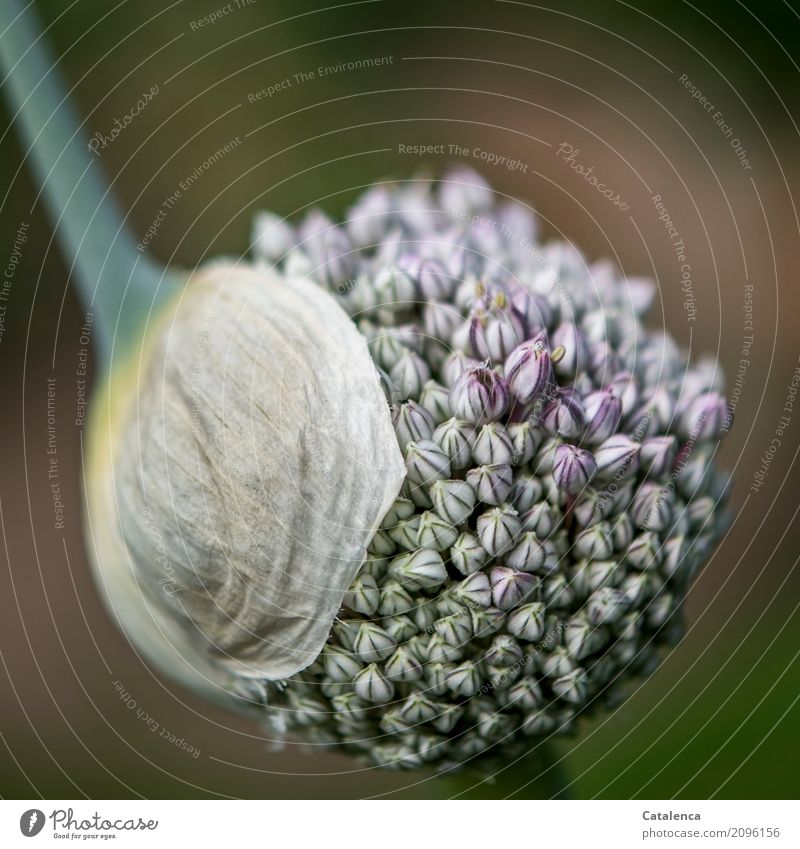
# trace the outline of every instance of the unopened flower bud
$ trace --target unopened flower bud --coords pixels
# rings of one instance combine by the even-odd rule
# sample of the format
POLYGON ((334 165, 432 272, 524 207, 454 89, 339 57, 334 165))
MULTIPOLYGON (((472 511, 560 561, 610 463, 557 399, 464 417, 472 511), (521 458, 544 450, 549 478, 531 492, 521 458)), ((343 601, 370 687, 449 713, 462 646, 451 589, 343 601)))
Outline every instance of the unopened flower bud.
POLYGON ((535 533, 528 531, 521 536, 515 546, 505 556, 506 565, 519 571, 538 572, 544 570, 546 558, 553 555, 552 545, 547 545, 539 539, 535 533))
POLYGON ((604 560, 612 556, 614 548, 609 524, 605 522, 599 522, 579 533, 575 540, 574 547, 577 554, 591 560, 604 560))
POLYGON ((499 419, 506 410, 508 402, 508 394, 504 381, 492 368, 476 367, 465 372, 453 385, 450 395, 450 406, 456 417, 478 424, 499 419))
POLYGON ((521 524, 516 511, 509 507, 496 507, 480 515, 477 520, 477 532, 482 546, 489 555, 495 557, 509 549, 521 531, 521 524))
POLYGON ((553 374, 550 354, 540 342, 524 342, 512 351, 505 362, 504 372, 509 391, 523 404, 528 404, 532 403, 543 394, 545 390, 553 381, 553 374))
POLYGON ((562 389, 557 396, 547 403, 541 412, 541 425, 549 433, 554 436, 560 436, 567 439, 577 439, 581 434, 585 425, 585 415, 580 399, 577 393, 569 389, 562 389))
POLYGON ((488 576, 484 572, 478 571, 471 574, 464 580, 457 583, 453 591, 453 598, 471 608, 488 608, 491 603, 491 587, 488 576))
POLYGON ((589 355, 589 351, 587 341, 583 333, 574 322, 562 322, 552 336, 552 347, 564 347, 564 353, 558 362, 554 364, 556 375, 565 378, 573 378, 587 368, 589 355))
POLYGON ((611 390, 601 390, 590 394, 584 400, 584 408, 587 422, 585 435, 585 439, 591 444, 600 444, 615 433, 619 425, 622 414, 622 405, 620 400, 611 390))
POLYGON ((421 440, 429 440, 433 437, 434 423, 430 414, 414 401, 408 401, 395 407, 392 418, 399 445, 403 447, 410 442, 417 442, 421 440))
POLYGON ((535 504, 541 500, 543 493, 543 488, 541 482, 538 477, 526 476, 522 477, 518 476, 513 485, 511 494, 508 500, 514 507, 520 515, 530 510, 535 504))
POLYGON ((642 442, 639 456, 642 472, 649 477, 660 478, 667 474, 672 468, 677 448, 676 438, 672 435, 650 437, 642 442))
POLYGON ((390 371, 390 377, 397 397, 401 399, 410 399, 419 398, 423 387, 430 378, 430 369, 425 360, 413 352, 405 353, 390 371))
POLYGON ((489 422, 478 429, 474 440, 472 452, 474 461, 481 465, 504 464, 510 464, 514 453, 511 440, 505 428, 498 422, 489 422))
POLYGON ((593 592, 586 605, 587 615, 591 623, 596 626, 613 623, 622 617, 628 608, 628 600, 622 591, 609 587, 603 587, 593 592))
POLYGON ((457 480, 441 480, 433 484, 430 489, 431 498, 435 509, 442 519, 453 526, 461 525, 471 514, 476 504, 476 495, 471 485, 465 481, 457 480))
POLYGON ((597 464, 592 453, 569 444, 563 444, 557 448, 555 462, 553 470, 553 477, 558 488, 569 494, 576 494, 586 487, 594 475, 597 468, 597 464))
POLYGON ((421 549, 415 552, 399 556, 391 561, 389 567, 389 573, 409 590, 422 589, 433 589, 441 585, 447 578, 447 572, 441 556, 438 552, 428 549, 421 549))
POLYGON ((433 380, 429 380, 424 384, 419 399, 420 404, 430 415, 435 425, 439 425, 451 417, 451 413, 449 403, 449 390, 445 387, 433 380))
POLYGON ((725 428, 730 426, 730 416, 726 400, 718 392, 708 392, 694 399, 680 418, 680 433, 684 438, 699 441, 711 440, 719 437, 725 428))
POLYGON ((641 446, 624 434, 617 434, 609 438, 599 445, 593 452, 597 465, 597 476, 604 481, 615 479, 620 480, 636 472, 638 465, 638 456, 641 446))
POLYGON ((512 443, 513 451, 511 462, 513 466, 521 466, 533 459, 539 446, 539 434, 530 421, 510 423, 507 427, 507 431, 512 443))
POLYGON ((506 567, 497 566, 492 568, 490 575, 492 586, 492 595, 494 604, 498 609, 506 611, 511 610, 523 603, 527 598, 539 585, 539 580, 528 572, 522 572, 506 567))
POLYGON ((544 633, 544 622, 545 604, 541 602, 533 602, 522 606, 509 615, 507 627, 510 633, 520 639, 528 641, 538 641, 544 633))
POLYGON ((467 473, 467 482, 473 489, 479 502, 493 505, 498 505, 504 502, 510 494, 513 483, 513 471, 510 465, 501 464, 480 466, 472 469, 467 473))
POLYGON ((451 469, 460 470, 468 466, 471 462, 472 446, 474 439, 474 427, 469 423, 452 417, 438 426, 434 432, 433 439, 442 449, 449 459, 451 464, 451 469))
POLYGON ((327 646, 323 653, 324 667, 326 676, 332 681, 338 683, 346 683, 352 681, 364 666, 351 652, 332 646, 327 646))
POLYGON ((657 484, 643 483, 632 500, 631 517, 636 527, 646 530, 652 530, 658 532, 665 530, 669 525, 672 518, 672 497, 670 490, 657 484))
POLYGON ((487 555, 477 536, 469 531, 465 531, 459 537, 451 548, 450 555, 452 565, 462 574, 468 576, 480 570, 487 560, 487 555))
POLYGON ((432 440, 423 439, 418 442, 410 442, 406 447, 405 456, 407 475, 407 479, 412 483, 420 485, 429 485, 439 479, 449 478, 450 474, 450 463, 448 455, 432 440))
POLYGON ((457 540, 458 532, 456 528, 438 513, 427 511, 421 514, 418 532, 417 543, 420 548, 429 549, 436 552, 446 551, 457 540))
POLYGON ((380 597, 380 592, 374 578, 368 574, 360 574, 353 583, 343 599, 344 606, 355 612, 370 616, 377 611, 380 597))
POLYGON ((395 641, 383 628, 372 622, 366 621, 361 623, 356 633, 353 644, 353 650, 360 659, 368 663, 383 660, 389 656, 395 649, 395 641))
POLYGON ((353 687, 358 696, 374 704, 383 704, 390 701, 394 694, 394 687, 390 680, 384 677, 377 663, 371 663, 355 676, 353 680, 353 687))

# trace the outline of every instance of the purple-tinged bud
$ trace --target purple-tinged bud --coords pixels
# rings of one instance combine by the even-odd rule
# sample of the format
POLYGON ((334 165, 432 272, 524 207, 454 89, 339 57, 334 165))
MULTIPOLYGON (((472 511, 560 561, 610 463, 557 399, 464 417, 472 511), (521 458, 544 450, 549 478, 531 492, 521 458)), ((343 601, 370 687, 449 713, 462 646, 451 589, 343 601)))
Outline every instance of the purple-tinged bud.
MULTIPOLYGON (((527 714, 537 708, 541 707, 544 703, 543 693, 537 680, 532 677, 525 677, 513 685, 508 692, 508 704, 518 708, 527 714)), ((509 617, 509 623, 513 620, 518 622, 517 615, 530 606, 526 605, 509 617)), ((517 634, 518 639, 528 639, 521 634, 517 634)), ((533 637, 531 641, 536 641, 540 637, 533 637)), ((542 633, 544 633, 544 622, 542 622, 542 633)), ((527 625, 526 630, 530 631, 531 626, 527 625)), ((536 613, 532 612, 529 616, 534 617, 536 613)))
POLYGON ((476 494, 468 482, 460 480, 439 480, 430 487, 430 495, 437 513, 450 525, 457 526, 466 521, 471 514, 476 504, 476 494))
POLYGON ((562 322, 553 334, 551 341, 553 348, 564 347, 564 354, 558 362, 554 364, 556 374, 560 377, 567 378, 574 377, 587 369, 589 362, 589 350, 587 341, 583 333, 574 322, 562 322))
POLYGON ((430 415, 436 427, 451 417, 451 413, 449 403, 449 390, 437 382, 429 379, 425 384, 419 397, 420 404, 430 415))
POLYGON ((548 557, 555 556, 552 544, 540 540, 535 533, 529 531, 525 533, 505 557, 505 564, 518 571, 535 572, 552 571, 544 568, 548 557))
POLYGON ((553 373, 550 354, 539 342, 525 342, 513 350, 506 359, 504 373, 509 390, 521 403, 526 404, 534 402, 546 389, 553 381, 553 373))
POLYGON ((361 248, 374 245, 383 239, 387 231, 392 211, 392 201, 390 191, 384 186, 379 185, 369 189, 348 209, 345 225, 350 236, 355 245, 361 248))
POLYGON ((507 431, 512 442, 513 452, 511 460, 513 466, 522 466, 534 458, 539 445, 539 434, 530 421, 510 423, 507 427, 507 431))
POLYGON ((542 410, 541 419, 541 424, 546 431, 554 436, 560 436, 567 439, 577 439, 581 434, 585 425, 584 411, 577 392, 568 388, 560 390, 557 397, 548 402, 542 410))
POLYGON ((572 514, 579 528, 587 528, 609 515, 612 500, 606 494, 587 488, 579 497, 572 506, 572 514))
POLYGON ((386 311, 389 318, 389 323, 394 323, 395 314, 405 312, 417 306, 417 298, 416 289, 412 280, 404 271, 394 267, 387 267, 376 272, 373 279, 373 283, 378 305, 386 311))
POLYGON ((506 464, 480 466, 469 470, 466 477, 467 482, 473 489, 478 500, 483 503, 497 506, 507 500, 513 484, 513 470, 511 466, 506 464))
POLYGON ((498 566, 491 569, 490 576, 492 587, 492 596, 494 604, 499 610, 508 611, 520 606, 539 586, 539 580, 534 576, 525 572, 520 572, 510 568, 498 566))
POLYGON ((510 464, 513 456, 513 446, 510 438, 503 425, 497 422, 491 422, 486 424, 477 431, 472 451, 474 461, 481 465, 504 464, 510 464))
POLYGON ((587 422, 585 436, 586 441, 592 444, 598 444, 603 442, 614 434, 619 426, 622 414, 622 404, 619 398, 609 389, 593 392, 584 399, 584 408, 587 422))
POLYGON ((491 508, 477 518, 477 533, 482 546, 490 556, 494 557, 498 556, 509 549, 521 532, 521 525, 517 512, 508 506, 491 508))
POLYGON ((596 383, 601 385, 608 382, 609 377, 618 372, 621 364, 619 356, 616 352, 606 341, 590 343, 590 357, 589 370, 596 383))
POLYGON ((390 375, 394 392, 399 399, 419 398, 424 385, 430 378, 430 368, 424 359, 415 353, 409 352, 404 354, 391 370, 390 375))
POLYGON ((634 497, 631 507, 631 517, 635 526, 641 529, 659 532, 666 530, 672 518, 672 490, 655 483, 644 483, 639 488, 634 497))
POLYGON ((410 442, 416 442, 420 440, 430 440, 433 435, 434 424, 431 415, 417 403, 413 401, 408 401, 394 408, 392 418, 395 431, 401 449, 410 442))
POLYGON ((445 361, 442 371, 442 376, 446 384, 451 387, 467 372, 480 366, 480 362, 466 355, 461 351, 454 351, 445 361))
POLYGON ((448 456, 434 441, 424 439, 417 442, 411 442, 406 446, 405 457, 408 481, 413 484, 422 485, 430 484, 437 480, 449 478, 451 469, 448 456))
POLYGON ((655 478, 660 478, 672 470, 677 450, 677 441, 673 435, 649 437, 642 442, 639 456, 641 469, 644 475, 655 478))
POLYGON ((464 531, 450 549, 450 561, 456 570, 464 575, 469 576, 479 571, 487 561, 487 555, 477 536, 469 531, 464 531))
POLYGON ((394 334, 382 330, 370 339, 369 346, 370 354, 377 365, 385 370, 391 370, 403 357, 409 353, 409 348, 394 334))
POLYGON ((426 511, 421 514, 417 538, 418 547, 444 553, 458 538, 458 532, 456 528, 437 513, 430 511, 426 511))
POLYGON ((472 425, 452 417, 437 427, 433 435, 433 441, 438 444, 450 460, 452 469, 458 470, 466 468, 471 463, 472 445, 474 441, 474 429, 472 425))
POLYGON ((706 495, 692 500, 689 505, 686 512, 690 530, 694 534, 701 532, 706 529, 706 525, 711 526, 717 505, 716 499, 710 495, 706 495))
POLYGON ((450 395, 450 406, 455 416, 473 423, 498 420, 506 410, 508 402, 508 392, 503 380, 492 368, 478 367, 465 372, 452 387, 450 395))
POLYGON ((568 444, 563 444, 557 448, 553 472, 553 477, 558 488, 571 495, 576 494, 586 487, 594 475, 597 469, 597 464, 594 457, 590 452, 568 444))
POLYGON ((586 672, 581 669, 577 669, 551 682, 553 692, 556 696, 569 704, 578 705, 583 704, 586 700, 588 686, 586 672))
POLYGON ((677 488, 680 494, 689 500, 706 493, 713 480, 713 467, 711 463, 712 455, 710 451, 704 450, 699 450, 695 452, 687 445, 679 452, 676 462, 679 472, 677 482, 677 488))
POLYGON ((687 408, 679 421, 679 431, 682 437, 696 441, 705 441, 719 438, 721 434, 729 428, 731 419, 726 401, 718 392, 708 392, 695 399, 687 408))
POLYGON ((594 451, 597 467, 598 478, 608 481, 614 479, 620 480, 635 473, 638 468, 638 456, 640 449, 640 445, 625 434, 617 434, 604 441, 594 451))

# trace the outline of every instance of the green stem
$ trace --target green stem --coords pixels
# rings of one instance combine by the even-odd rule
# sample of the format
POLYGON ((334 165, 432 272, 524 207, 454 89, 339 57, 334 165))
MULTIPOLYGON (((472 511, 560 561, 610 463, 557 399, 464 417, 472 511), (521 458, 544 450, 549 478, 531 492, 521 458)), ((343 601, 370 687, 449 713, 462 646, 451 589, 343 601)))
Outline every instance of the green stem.
POLYGON ((31 3, 21 0, 1 0, 0 5, 0 64, 5 75, 2 87, 10 109, 13 124, 26 150, 25 155, 38 181, 64 255, 72 265, 72 276, 85 310, 94 313, 97 341, 106 365, 112 353, 138 341, 147 315, 173 294, 179 277, 138 250, 133 236, 116 203, 96 156, 89 149, 87 136, 69 98, 70 97, 31 3))
POLYGON ((443 795, 463 799, 570 799, 570 782, 561 758, 551 743, 541 743, 521 759, 507 767, 494 767, 488 776, 477 771, 468 770, 443 779, 443 795))

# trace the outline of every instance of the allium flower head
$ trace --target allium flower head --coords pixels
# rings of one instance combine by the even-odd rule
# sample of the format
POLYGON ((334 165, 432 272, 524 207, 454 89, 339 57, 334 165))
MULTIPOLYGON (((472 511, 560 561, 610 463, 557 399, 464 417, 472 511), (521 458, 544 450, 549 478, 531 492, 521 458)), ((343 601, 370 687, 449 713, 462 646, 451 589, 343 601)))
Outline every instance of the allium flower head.
MULTIPOLYGON (((679 634, 685 591, 724 525, 706 450, 728 420, 722 395, 708 384, 707 365, 694 371, 674 342, 641 323, 653 292, 646 280, 626 280, 608 263, 591 264, 567 244, 536 245, 537 220, 523 204, 496 201, 484 179, 461 167, 437 184, 424 180, 372 189, 353 206, 348 221, 336 227, 312 212, 297 230, 292 250, 307 255, 311 277, 336 294, 368 341, 376 367, 390 376, 393 427, 408 470, 404 487, 371 544, 367 562, 346 597, 340 616, 347 626, 334 628, 323 654, 270 699, 269 711, 283 711, 288 728, 390 767, 451 766, 472 758, 522 752, 531 736, 569 731, 580 717, 616 700, 626 679, 654 668, 659 646, 679 634), (368 297, 342 285, 350 274, 376 292, 368 297), (310 722, 303 704, 325 705, 325 718, 310 722), (382 282, 395 276, 395 269, 407 275, 415 290, 382 282), (349 711, 334 703, 348 680, 349 711)), ((283 249, 287 230, 263 217, 256 224, 255 251, 272 264, 277 252, 259 229, 269 224, 283 249)))

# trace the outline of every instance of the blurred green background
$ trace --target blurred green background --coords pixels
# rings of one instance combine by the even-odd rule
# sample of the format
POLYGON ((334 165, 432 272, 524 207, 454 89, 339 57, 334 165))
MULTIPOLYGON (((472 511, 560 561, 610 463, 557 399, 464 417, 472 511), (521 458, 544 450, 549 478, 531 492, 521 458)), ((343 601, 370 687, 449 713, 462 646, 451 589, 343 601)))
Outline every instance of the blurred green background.
MULTIPOLYGON (((754 348, 722 459, 736 474, 733 527, 690 593, 688 637, 623 705, 557 745, 574 797, 797 797, 800 707, 797 457, 800 407, 795 410, 759 492, 748 491, 777 427, 800 352, 799 230, 797 205, 800 12, 788 2, 436 2, 357 2, 331 7, 305 2, 241 0, 216 22, 199 28, 196 22, 223 2, 46 1, 36 3, 88 132, 107 134, 154 84, 159 93, 101 154, 101 164, 139 239, 174 189, 219 147, 238 137, 242 142, 194 182, 167 216, 148 249, 161 260, 191 266, 207 257, 247 251, 252 215, 262 207, 293 215, 312 203, 338 214, 371 180, 445 168, 450 156, 413 157, 399 152, 398 144, 452 144, 510 155, 529 166, 516 174, 469 159, 500 190, 537 206, 546 236, 573 240, 592 258, 611 256, 629 273, 656 277, 660 294, 652 318, 693 350, 718 355, 732 388, 744 335, 744 286, 753 283, 754 348), (660 193, 684 240, 693 278, 696 320, 689 322, 672 248, 652 195, 660 193), (615 208, 554 155, 561 143, 569 143, 630 205, 628 213, 615 208), (376 56, 383 64, 299 80, 311 70, 376 56), (746 169, 716 119, 716 111, 746 152, 746 169), (693 98, 686 79, 715 106, 712 113, 693 98), (254 93, 287 79, 290 85, 258 100, 254 93)), ((54 528, 47 474, 47 379, 75 388, 84 316, 68 285, 69 275, 3 105, 0 258, 6 266, 20 222, 29 223, 28 238, 8 295, 0 351, 3 450, 0 477, 4 568, 0 572, 0 794, 6 797, 294 797, 433 796, 462 789, 469 795, 527 795, 536 772, 529 763, 510 767, 495 784, 438 786, 430 775, 385 773, 295 745, 273 752, 256 726, 211 708, 148 670, 108 620, 89 577, 81 536, 79 491, 83 432, 66 404, 56 410, 59 465, 66 510, 64 530, 54 528), (142 709, 201 753, 197 758, 155 736, 119 698, 113 682, 120 679, 142 709)))

